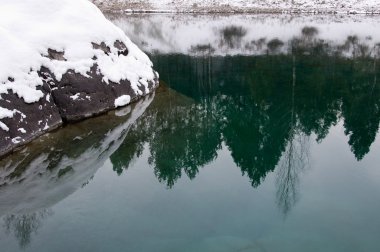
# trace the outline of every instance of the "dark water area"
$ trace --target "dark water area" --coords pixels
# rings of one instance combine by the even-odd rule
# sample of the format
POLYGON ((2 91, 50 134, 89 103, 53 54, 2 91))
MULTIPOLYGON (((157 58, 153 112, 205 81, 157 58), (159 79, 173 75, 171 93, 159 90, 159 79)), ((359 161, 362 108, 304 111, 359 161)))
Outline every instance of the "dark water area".
MULTIPOLYGON (((182 39, 164 41, 166 29, 181 38, 181 27, 194 31, 208 20, 206 16, 179 18, 152 15, 144 19, 133 16, 109 17, 128 34, 129 29, 140 32, 140 37, 153 39, 136 42, 150 57, 160 75, 161 86, 154 94, 131 106, 52 132, 0 161, 0 251, 351 251, 380 251, 380 221, 380 141, 378 135, 380 116, 379 53, 375 31, 367 28, 378 19, 366 19, 357 28, 337 38, 323 39, 325 21, 290 20, 279 17, 264 18, 252 25, 277 31, 298 24, 308 29, 297 29, 297 35, 287 39, 278 35, 277 39, 253 40, 254 49, 246 49, 247 38, 253 34, 248 28, 240 25, 239 20, 247 17, 210 19, 215 25, 211 28, 219 37, 194 43, 182 39), (157 51, 154 42, 162 48, 171 43, 170 51, 157 51), (373 34, 371 39, 362 35, 360 27, 373 34), (152 25, 156 19, 162 19, 161 29, 152 25), (149 23, 153 28, 144 33, 149 23)), ((340 24, 335 20, 330 25, 340 24)))

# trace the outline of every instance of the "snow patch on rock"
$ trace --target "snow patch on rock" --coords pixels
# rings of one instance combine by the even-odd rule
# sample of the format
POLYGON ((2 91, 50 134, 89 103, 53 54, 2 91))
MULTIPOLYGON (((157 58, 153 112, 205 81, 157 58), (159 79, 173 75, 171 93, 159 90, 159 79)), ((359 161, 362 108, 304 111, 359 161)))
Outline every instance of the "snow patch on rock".
POLYGON ((127 105, 128 104, 129 104, 131 99, 129 95, 123 95, 121 96, 116 99, 115 100, 115 108, 127 105))
POLYGON ((21 142, 22 140, 22 139, 19 135, 18 137, 12 138, 12 140, 11 141, 15 144, 17 144, 21 142))
POLYGON ((0 119, 7 118, 12 118, 15 112, 16 111, 12 111, 8 109, 0 107, 0 119))
POLYGON ((8 125, 6 125, 2 122, 0 120, 0 128, 3 130, 8 132, 9 130, 10 129, 6 126, 8 125))
POLYGON ((24 134, 26 133, 26 130, 24 128, 20 128, 17 130, 24 134))
POLYGON ((80 93, 76 93, 75 95, 70 96, 71 99, 75 101, 76 100, 79 98, 80 93))

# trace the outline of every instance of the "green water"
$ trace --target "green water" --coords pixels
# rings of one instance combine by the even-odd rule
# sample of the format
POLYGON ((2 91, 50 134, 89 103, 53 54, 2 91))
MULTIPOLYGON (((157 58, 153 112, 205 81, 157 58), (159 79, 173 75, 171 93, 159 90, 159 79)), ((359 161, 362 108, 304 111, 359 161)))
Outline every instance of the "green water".
POLYGON ((17 153, 0 161, 2 167, 0 192, 1 204, 0 251, 249 251, 380 251, 380 141, 377 135, 380 121, 380 86, 376 79, 380 72, 380 65, 375 56, 348 57, 321 50, 319 45, 308 48, 295 47, 291 53, 250 56, 201 56, 152 54, 151 58, 160 75, 161 86, 154 95, 130 108, 72 125, 46 136, 17 153))

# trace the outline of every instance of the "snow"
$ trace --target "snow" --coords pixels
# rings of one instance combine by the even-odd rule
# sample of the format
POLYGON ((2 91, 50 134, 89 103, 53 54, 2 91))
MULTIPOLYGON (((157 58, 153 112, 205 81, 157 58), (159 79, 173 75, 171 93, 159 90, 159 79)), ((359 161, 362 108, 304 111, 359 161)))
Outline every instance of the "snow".
POLYGON ((8 132, 9 130, 9 129, 4 123, 0 121, 0 128, 3 130, 8 132))
POLYGON ((116 99, 115 100, 115 108, 127 105, 129 102, 130 104, 130 99, 131 99, 129 95, 123 95, 121 96, 116 99))
MULTIPOLYGON (((58 81, 69 69, 86 76, 91 67, 96 63, 100 73, 104 75, 104 82, 112 81, 117 83, 126 79, 130 81, 132 87, 136 94, 141 92, 138 87, 142 84, 155 79, 151 61, 121 30, 108 21, 97 7, 87 0, 35 0, 31 1, 19 0, 1 0, 0 17, 0 77, 0 95, 11 91, 28 103, 35 103, 43 97, 43 93, 38 89, 43 83, 37 72, 43 66, 48 68, 55 76, 58 81), (128 49, 128 55, 118 55, 118 50, 113 45, 116 40, 123 42, 128 49), (56 60, 48 58, 48 48, 63 53, 64 60, 56 60), (110 48, 111 52, 107 56, 101 49, 94 49, 91 42, 99 44, 103 42, 110 48)), ((3 116, 4 108, 0 108, 0 116, 3 116)), ((2 129, 7 128, 2 124, 2 129)))
POLYGON ((19 131, 24 134, 26 133, 26 130, 23 128, 18 128, 18 132, 19 131))
POLYGON ((49 128, 49 127, 47 123, 46 123, 43 129, 44 130, 50 129, 49 128))
POLYGON ((12 140, 11 141, 15 144, 17 144, 21 142, 22 140, 22 139, 19 135, 18 137, 12 138, 12 140))
POLYGON ((0 107, 0 119, 7 118, 12 118, 15 112, 16 111, 11 111, 11 110, 0 107))
MULTIPOLYGON (((13 118, 13 117, 16 112, 15 110, 11 111, 11 110, 0 107, 0 119, 9 118, 13 118)), ((0 129, 1 129, 8 132, 9 131, 9 127, 7 127, 7 125, 0 121, 0 129)))
POLYGON ((75 101, 76 100, 79 98, 80 93, 76 93, 75 95, 70 96, 71 99, 75 101))
POLYGON ((379 13, 380 9, 380 1, 376 0, 347 0, 343 1, 331 0, 289 0, 285 1, 281 0, 201 0, 142 0, 138 1, 118 0, 91 0, 96 4, 105 10, 123 10, 127 12, 214 12, 326 12, 349 13, 379 13))

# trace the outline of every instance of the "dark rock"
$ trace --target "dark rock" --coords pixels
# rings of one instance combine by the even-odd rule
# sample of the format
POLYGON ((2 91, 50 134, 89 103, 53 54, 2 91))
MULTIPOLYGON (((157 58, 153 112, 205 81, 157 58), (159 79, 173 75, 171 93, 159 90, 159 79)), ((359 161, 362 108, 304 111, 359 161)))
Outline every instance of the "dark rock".
MULTIPOLYGON (((115 99, 123 95, 129 95, 131 98, 131 102, 135 101, 146 94, 145 87, 141 86, 142 95, 135 94, 128 80, 123 80, 119 83, 109 82, 108 84, 103 81, 103 75, 97 73, 97 65, 94 65, 89 73, 90 78, 84 76, 78 73, 70 71, 63 75, 62 79, 53 89, 52 94, 56 104, 64 121, 76 121, 100 114, 115 108, 115 99)), ((156 83, 149 83, 149 90, 153 89, 159 80, 157 78, 156 83)))
POLYGON ((66 61, 66 59, 64 57, 64 52, 60 52, 55 50, 49 49, 48 50, 48 57, 51 59, 62 61, 66 61))
POLYGON ((110 51, 111 53, 110 47, 109 47, 103 42, 100 44, 99 44, 92 42, 92 45, 94 49, 98 49, 103 51, 106 55, 109 55, 110 51))
POLYGON ((128 50, 124 43, 118 40, 114 42, 114 47, 118 49, 118 55, 122 55, 121 54, 125 56, 129 55, 128 54, 128 50))

